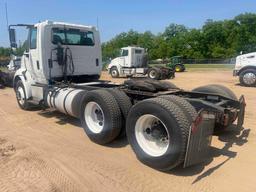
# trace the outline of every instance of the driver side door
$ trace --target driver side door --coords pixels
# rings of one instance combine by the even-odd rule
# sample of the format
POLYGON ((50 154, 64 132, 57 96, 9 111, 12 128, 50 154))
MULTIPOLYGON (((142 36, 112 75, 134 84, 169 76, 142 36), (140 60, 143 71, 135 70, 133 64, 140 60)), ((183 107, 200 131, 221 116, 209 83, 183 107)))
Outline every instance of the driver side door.
POLYGON ((39 60, 38 35, 37 28, 35 27, 33 27, 29 29, 29 31, 27 43, 27 48, 24 54, 25 60, 25 64, 27 69, 30 73, 34 81, 38 81, 41 75, 41 66, 39 62, 39 60))

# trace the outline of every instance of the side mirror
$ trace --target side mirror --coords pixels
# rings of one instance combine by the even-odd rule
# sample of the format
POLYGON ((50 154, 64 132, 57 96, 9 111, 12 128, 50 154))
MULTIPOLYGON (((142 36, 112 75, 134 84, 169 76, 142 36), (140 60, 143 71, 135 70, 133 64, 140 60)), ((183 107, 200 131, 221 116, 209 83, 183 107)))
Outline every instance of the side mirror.
POLYGON ((11 29, 10 27, 9 32, 9 36, 10 44, 11 48, 17 48, 16 37, 16 33, 15 29, 11 29))

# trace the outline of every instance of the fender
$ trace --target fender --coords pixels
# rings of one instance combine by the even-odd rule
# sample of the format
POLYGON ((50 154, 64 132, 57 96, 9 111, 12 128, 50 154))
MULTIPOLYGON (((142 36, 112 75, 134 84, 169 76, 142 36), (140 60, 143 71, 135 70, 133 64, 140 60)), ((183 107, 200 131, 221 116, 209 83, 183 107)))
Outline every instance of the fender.
POLYGON ((14 77, 13 86, 15 90, 16 86, 16 82, 17 84, 18 80, 21 80, 24 86, 27 99, 30 99, 28 98, 32 97, 31 85, 32 85, 34 81, 30 78, 32 77, 30 76, 28 71, 18 70, 17 70, 14 77))
POLYGON ((256 65, 248 65, 244 67, 239 70, 237 74, 239 76, 241 73, 242 72, 245 70, 249 69, 253 69, 256 70, 256 65))

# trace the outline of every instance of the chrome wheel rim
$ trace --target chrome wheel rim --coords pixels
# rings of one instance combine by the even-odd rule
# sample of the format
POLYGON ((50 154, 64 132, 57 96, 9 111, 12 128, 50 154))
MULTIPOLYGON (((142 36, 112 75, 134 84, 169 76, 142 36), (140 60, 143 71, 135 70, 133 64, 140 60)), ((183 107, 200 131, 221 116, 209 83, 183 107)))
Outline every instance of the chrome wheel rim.
POLYGON ((153 79, 156 77, 156 73, 153 69, 151 72, 150 70, 149 77, 153 79))
POLYGON ((85 121, 88 127, 92 132, 97 134, 101 132, 103 130, 104 124, 104 114, 102 108, 95 102, 88 102, 85 108, 84 115, 85 121))
POLYGON ((20 85, 17 89, 16 95, 17 97, 17 99, 20 104, 20 105, 24 105, 25 101, 25 95, 24 90, 20 85))
POLYGON ((245 84, 249 85, 253 85, 256 81, 256 75, 254 73, 250 72, 248 73, 247 73, 243 76, 243 80, 245 84))
POLYGON ((136 121, 135 128, 135 136, 138 143, 141 149, 147 154, 154 157, 158 157, 163 155, 167 152, 169 145, 169 133, 165 124, 157 117, 153 115, 149 114, 146 114, 142 116, 136 121))
POLYGON ((116 70, 112 70, 111 75, 112 73, 112 76, 116 77, 117 75, 117 71, 116 70))

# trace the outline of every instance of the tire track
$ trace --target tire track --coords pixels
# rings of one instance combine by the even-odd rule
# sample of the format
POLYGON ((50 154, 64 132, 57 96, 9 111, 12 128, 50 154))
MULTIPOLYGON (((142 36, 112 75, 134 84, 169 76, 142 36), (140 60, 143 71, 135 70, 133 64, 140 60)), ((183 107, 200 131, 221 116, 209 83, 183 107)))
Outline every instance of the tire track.
POLYGON ((58 168, 56 164, 50 161, 40 157, 40 155, 33 151, 27 149, 29 148, 15 150, 17 149, 9 142, 6 139, 0 138, 0 168, 1 172, 0 187, 0 192, 11 191, 30 191, 32 192, 37 191, 56 192, 60 191, 67 192, 71 191, 73 192, 80 191, 75 181, 71 180, 62 169, 58 168))

